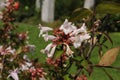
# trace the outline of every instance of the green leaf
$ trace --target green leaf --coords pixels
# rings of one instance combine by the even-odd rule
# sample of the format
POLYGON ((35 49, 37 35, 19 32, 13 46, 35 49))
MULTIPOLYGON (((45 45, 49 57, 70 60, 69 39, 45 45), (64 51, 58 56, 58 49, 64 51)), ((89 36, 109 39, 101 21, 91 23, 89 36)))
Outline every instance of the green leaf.
POLYGON ((110 74, 103 68, 102 69, 108 77, 110 80, 114 80, 110 74))
POLYGON ((61 50, 56 50, 53 58, 55 59, 60 58, 60 57, 63 53, 65 51, 61 50))
POLYGON ((75 74, 77 71, 77 67, 75 61, 70 68, 68 72, 70 74, 75 74))
POLYGON ((83 58, 79 56, 75 56, 77 57, 74 57, 74 60, 78 61, 82 61, 83 59, 83 58))
POLYGON ((107 13, 112 14, 120 14, 120 4, 118 3, 113 2, 109 1, 104 1, 106 2, 103 2, 97 5, 96 10, 97 15, 99 15, 99 17, 102 17, 106 15, 107 13))
POLYGON ((81 64, 85 70, 89 73, 90 76, 93 71, 93 68, 92 68, 87 60, 83 60, 81 63, 81 64))
POLYGON ((69 74, 65 75, 64 78, 63 76, 64 80, 72 80, 69 78, 69 74))
POLYGON ((115 47, 117 48, 113 48, 107 51, 102 57, 98 64, 102 66, 109 66, 115 62, 116 58, 117 57, 119 52, 120 52, 120 47, 115 47))
POLYGON ((85 69, 89 69, 89 65, 87 61, 88 60, 83 60, 81 63, 81 64, 85 69))
POLYGON ((79 8, 75 10, 70 17, 70 20, 73 21, 79 21, 83 19, 84 18, 90 17, 92 15, 92 11, 88 9, 84 8, 79 8))

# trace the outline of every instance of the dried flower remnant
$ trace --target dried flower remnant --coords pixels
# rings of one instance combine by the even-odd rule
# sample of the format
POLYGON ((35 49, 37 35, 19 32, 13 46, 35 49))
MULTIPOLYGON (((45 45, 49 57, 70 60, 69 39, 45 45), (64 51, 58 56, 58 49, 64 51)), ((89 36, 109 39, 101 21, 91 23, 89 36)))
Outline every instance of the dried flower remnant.
POLYGON ((30 69, 29 70, 30 74, 31 72, 31 79, 33 80, 40 79, 41 80, 41 79, 45 80, 45 75, 48 74, 44 72, 43 68, 32 68, 30 69))
POLYGON ((75 79, 78 80, 88 80, 87 76, 86 75, 82 75, 80 76, 79 76, 75 79))

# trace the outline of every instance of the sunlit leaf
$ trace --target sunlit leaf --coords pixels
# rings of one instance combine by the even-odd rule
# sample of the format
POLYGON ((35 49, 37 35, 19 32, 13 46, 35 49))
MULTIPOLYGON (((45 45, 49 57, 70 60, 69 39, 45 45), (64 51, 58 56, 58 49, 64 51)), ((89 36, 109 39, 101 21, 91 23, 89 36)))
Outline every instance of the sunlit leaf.
POLYGON ((19 47, 17 51, 16 50, 16 54, 20 54, 22 51, 22 47, 19 47))
POLYGON ((69 74, 68 74, 64 76, 64 80, 71 80, 69 76, 69 74))
POLYGON ((104 66, 109 66, 115 62, 116 58, 117 57, 119 52, 120 52, 120 47, 115 47, 117 48, 113 48, 109 50, 104 54, 99 62, 99 65, 104 66))

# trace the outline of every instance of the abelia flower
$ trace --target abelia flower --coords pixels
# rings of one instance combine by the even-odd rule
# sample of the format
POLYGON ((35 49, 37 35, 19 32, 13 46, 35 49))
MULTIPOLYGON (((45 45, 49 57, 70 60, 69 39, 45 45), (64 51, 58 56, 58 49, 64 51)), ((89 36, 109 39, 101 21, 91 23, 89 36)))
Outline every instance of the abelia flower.
POLYGON ((70 39, 73 43, 74 47, 76 48, 80 47, 82 42, 85 40, 89 39, 90 37, 90 35, 88 34, 80 34, 74 37, 71 37, 70 39))
POLYGON ((53 29, 49 27, 45 27, 40 24, 39 25, 40 33, 39 34, 39 38, 43 33, 47 33, 49 31, 53 30, 53 29))
POLYGON ((74 53, 70 48, 68 44, 64 44, 66 45, 66 54, 69 56, 73 57, 72 53, 73 54, 74 53))
POLYGON ((14 69, 16 70, 10 71, 10 73, 7 78, 11 77, 15 80, 19 80, 18 73, 18 69, 14 69))
POLYGON ((32 63, 28 62, 24 62, 24 64, 21 64, 20 70, 22 71, 29 70, 32 65, 32 63))
POLYGON ((48 44, 46 48, 41 50, 42 53, 46 53, 48 57, 52 57, 53 56, 57 45, 54 45, 53 43, 49 43, 51 44, 48 44))
POLYGON ((52 35, 44 34, 41 36, 43 37, 45 41, 52 40, 54 40, 56 37, 52 35))
POLYGON ((0 46, 0 54, 3 55, 10 54, 10 53, 14 54, 15 53, 15 49, 12 49, 10 45, 8 48, 6 48, 2 46, 0 46))
POLYGON ((60 25, 62 26, 58 29, 63 30, 63 31, 67 36, 67 34, 72 32, 73 31, 77 29, 76 26, 73 26, 75 25, 70 22, 68 22, 67 18, 64 23, 62 24, 64 25, 60 25))
POLYGON ((70 35, 70 36, 77 35, 80 33, 85 33, 86 35, 87 32, 85 23, 84 22, 82 26, 81 27, 81 28, 74 30, 70 35))

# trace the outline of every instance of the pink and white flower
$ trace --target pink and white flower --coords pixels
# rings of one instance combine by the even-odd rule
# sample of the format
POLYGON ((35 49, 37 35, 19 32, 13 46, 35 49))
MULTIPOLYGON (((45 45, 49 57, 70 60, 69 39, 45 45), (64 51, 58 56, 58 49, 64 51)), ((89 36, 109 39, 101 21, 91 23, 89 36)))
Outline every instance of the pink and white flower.
POLYGON ((19 80, 18 73, 18 69, 14 69, 16 70, 10 71, 10 73, 7 78, 11 77, 15 80, 19 80))
POLYGON ((53 43, 49 43, 51 44, 48 44, 46 48, 41 50, 42 53, 46 53, 48 57, 52 57, 53 56, 57 45, 54 45, 53 43))
POLYGON ((73 31, 77 29, 76 26, 73 26, 75 25, 70 22, 68 22, 67 18, 64 23, 63 23, 59 29, 62 30, 63 30, 63 31, 67 36, 67 34, 72 32, 73 31))
POLYGON ((0 54, 2 55, 11 54, 9 53, 14 54, 16 50, 11 48, 11 46, 10 46, 7 48, 6 48, 2 46, 0 46, 0 54))
POLYGON ((55 36, 46 34, 43 34, 42 37, 43 37, 45 41, 52 40, 56 38, 55 36))
POLYGON ((43 33, 47 33, 49 31, 53 30, 53 29, 49 27, 45 27, 40 24, 39 25, 40 33, 39 34, 39 38, 43 33))
POLYGON ((73 55, 71 54, 75 53, 71 50, 69 45, 64 43, 66 46, 66 53, 69 57, 73 57, 73 55))

